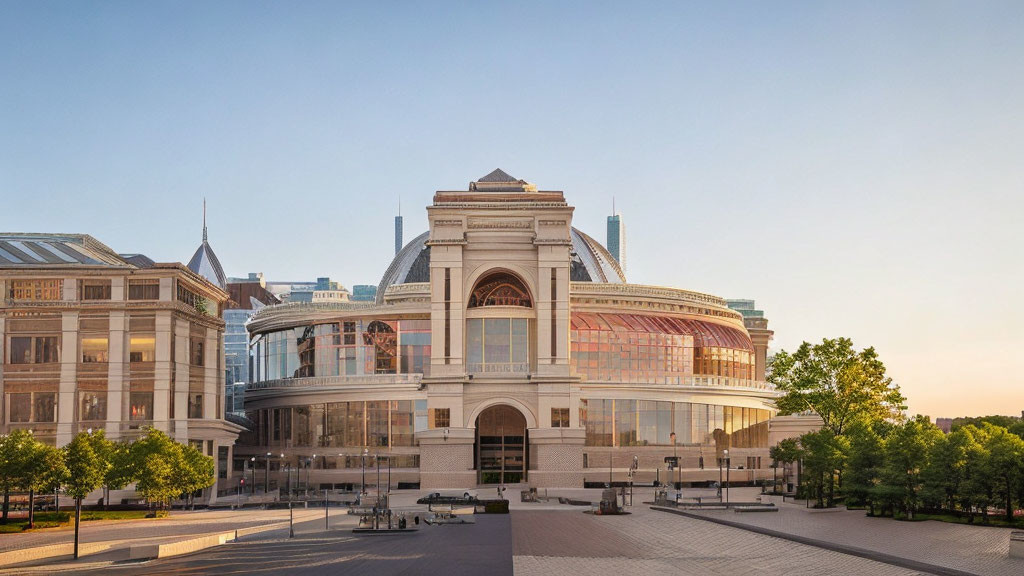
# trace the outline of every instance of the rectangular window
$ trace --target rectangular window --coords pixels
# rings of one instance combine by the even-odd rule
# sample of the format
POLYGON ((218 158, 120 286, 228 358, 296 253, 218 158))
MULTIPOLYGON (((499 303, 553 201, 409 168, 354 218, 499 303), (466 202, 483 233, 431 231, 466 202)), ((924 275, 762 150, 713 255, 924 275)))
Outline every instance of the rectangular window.
POLYGON ((33 422, 56 422, 56 393, 50 392, 37 392, 32 394, 33 398, 33 422))
POLYGON ((450 318, 451 282, 450 268, 445 268, 444 285, 444 301, 445 305, 444 328, 444 349, 445 363, 448 364, 451 354, 451 343, 450 326, 451 322, 450 318))
POLYGON ((129 280, 128 285, 128 300, 159 300, 159 279, 140 279, 138 280, 129 280))
POLYGON ((9 298, 16 300, 47 301, 53 301, 60 300, 62 295, 62 280, 57 279, 53 280, 14 280, 10 281, 9 298))
POLYGON ((81 300, 111 300, 111 280, 79 280, 79 292, 81 300))
POLYGON ((155 335, 136 335, 134 334, 130 336, 130 345, 129 356, 130 362, 151 362, 155 361, 155 335))
POLYGON ((58 338, 54 336, 19 336, 10 338, 9 343, 10 354, 8 359, 10 364, 53 363, 59 362, 58 338))
POLYGON ((153 416, 153 391, 132 391, 130 394, 130 404, 129 417, 131 421, 142 421, 151 420, 153 416))
POLYGON ((79 393, 80 400, 78 420, 83 421, 106 421, 107 396, 106 392, 90 391, 83 391, 79 393))
POLYGON ((551 363, 554 364, 556 360, 557 354, 557 290, 556 269, 552 267, 551 272, 551 352, 551 363))
POLYGON ((14 364, 27 364, 33 362, 32 345, 33 341, 33 337, 11 337, 9 341, 9 363, 14 364))
POLYGON ((433 428, 446 428, 450 427, 450 408, 437 408, 435 409, 431 409, 432 415, 433 428))
POLYGON ((179 283, 177 286, 177 300, 189 306, 194 307, 200 299, 197 294, 186 288, 179 283))
POLYGON ((201 337, 194 336, 190 338, 190 352, 191 364, 197 366, 204 366, 204 343, 201 337))
POLYGON ((56 392, 33 392, 31 393, 11 393, 7 395, 10 410, 9 417, 9 422, 30 422, 49 423, 56 422, 56 392))
POLYGON ((31 393, 12 393, 8 394, 9 406, 9 421, 13 423, 16 422, 31 422, 31 410, 32 404, 31 393))
POLYGON ((104 363, 108 362, 108 338, 105 336, 82 336, 81 340, 82 360, 83 363, 104 363))
POLYGON ((551 427, 569 427, 569 408, 551 408, 551 427))
POLYGON ((190 393, 188 396, 188 418, 192 418, 194 419, 203 417, 203 395, 198 393, 190 393))
POLYGON ((218 470, 218 478, 227 478, 228 470, 228 446, 217 446, 218 458, 217 466, 218 470))
POLYGON ((505 373, 525 373, 529 371, 529 320, 520 318, 473 318, 466 321, 466 354, 468 370, 472 373, 490 372, 505 373))

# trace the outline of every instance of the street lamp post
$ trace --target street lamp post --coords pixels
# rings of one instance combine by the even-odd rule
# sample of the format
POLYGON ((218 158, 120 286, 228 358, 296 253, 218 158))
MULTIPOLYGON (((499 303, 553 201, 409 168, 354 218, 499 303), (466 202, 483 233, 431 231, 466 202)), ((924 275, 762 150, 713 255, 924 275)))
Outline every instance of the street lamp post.
POLYGON ((249 491, 250 489, 250 496, 254 496, 255 492, 255 477, 256 457, 252 455, 251 460, 250 470, 252 476, 249 491))
POLYGON ((675 432, 670 433, 670 437, 673 443, 673 451, 674 467, 678 470, 677 475, 677 481, 675 487, 678 491, 681 487, 681 472, 678 459, 677 446, 677 437, 675 432))
POLYGON ((269 485, 270 463, 271 453, 267 451, 266 458, 266 462, 265 485, 265 494, 269 492, 269 485))
POLYGON ((365 459, 368 454, 368 449, 364 448, 363 452, 361 455, 361 469, 362 467, 361 476, 361 482, 360 499, 365 493, 365 459))
POLYGON ((725 492, 725 499, 727 505, 729 502, 729 486, 730 482, 729 478, 730 462, 729 451, 727 449, 723 451, 725 458, 726 475, 725 492))

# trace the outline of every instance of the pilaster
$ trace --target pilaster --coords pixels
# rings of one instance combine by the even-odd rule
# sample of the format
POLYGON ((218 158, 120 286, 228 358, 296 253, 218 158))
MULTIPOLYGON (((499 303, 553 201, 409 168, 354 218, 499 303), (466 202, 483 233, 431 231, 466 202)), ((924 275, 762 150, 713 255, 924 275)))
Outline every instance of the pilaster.
MULTIPOLYGON (((119 310, 110 312, 109 321, 109 334, 108 338, 109 354, 107 385, 107 414, 106 431, 108 438, 114 439, 120 437, 120 425, 124 402, 124 370, 128 357, 125 342, 125 338, 127 319, 125 311, 119 310)), ((123 292, 123 279, 121 281, 123 292)))
POLYGON ((188 437, 188 397, 190 381, 190 328, 188 320, 175 319, 174 326, 175 352, 174 356, 175 376, 171 392, 171 400, 174 404, 174 438, 180 442, 185 442, 188 437))
MULTIPOLYGON (((62 312, 62 325, 60 377, 58 392, 57 427, 56 442, 58 447, 70 443, 74 432, 75 397, 77 384, 77 368, 79 356, 78 345, 78 337, 79 315, 77 311, 62 312)), ((65 280, 65 298, 67 294, 67 286, 69 282, 74 284, 73 280, 65 280)), ((72 287, 72 296, 75 291, 72 287)))

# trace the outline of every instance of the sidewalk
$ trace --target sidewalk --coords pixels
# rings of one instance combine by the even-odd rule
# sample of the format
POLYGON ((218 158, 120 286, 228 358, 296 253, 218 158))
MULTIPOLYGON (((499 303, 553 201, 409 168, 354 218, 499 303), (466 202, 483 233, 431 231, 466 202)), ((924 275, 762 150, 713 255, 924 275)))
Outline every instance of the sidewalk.
MULTIPOLYGON (((244 510, 240 511, 215 511, 179 512, 163 519, 83 522, 80 533, 80 559, 72 565, 79 566, 88 563, 128 560, 132 546, 140 550, 145 546, 156 546, 223 534, 225 539, 233 539, 236 530, 241 534, 255 532, 273 526, 287 528, 288 510, 244 510)), ((6 573, 14 566, 38 565, 70 560, 73 552, 73 528, 62 528, 22 534, 8 534, 0 537, 1 569, 6 573)), ((323 519, 322 509, 295 509, 296 523, 323 519)), ((340 515, 339 510, 331 510, 336 515, 340 515)))
POLYGON ((723 510, 687 510, 690 515, 719 519, 745 526, 764 529, 843 546, 851 547, 975 574, 989 576, 1019 576, 1024 573, 1024 559, 1014 559, 1007 557, 1010 528, 963 525, 933 521, 912 522, 896 521, 890 518, 873 518, 860 511, 842 509, 822 511, 804 508, 804 502, 794 503, 787 502, 774 514, 746 514, 723 510))

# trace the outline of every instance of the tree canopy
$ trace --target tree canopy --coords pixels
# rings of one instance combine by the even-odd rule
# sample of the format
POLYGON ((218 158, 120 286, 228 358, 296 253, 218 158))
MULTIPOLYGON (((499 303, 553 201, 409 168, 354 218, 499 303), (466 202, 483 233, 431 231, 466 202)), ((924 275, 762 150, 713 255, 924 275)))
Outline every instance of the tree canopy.
POLYGON ((885 367, 872 347, 856 352, 851 340, 846 338, 825 339, 819 344, 802 343, 793 354, 783 351, 775 355, 771 363, 767 380, 785 395, 776 401, 780 416, 811 410, 824 420, 824 426, 837 436, 842 436, 849 426, 857 422, 888 419, 897 420, 902 419, 905 399, 899 389, 886 374, 885 367))

